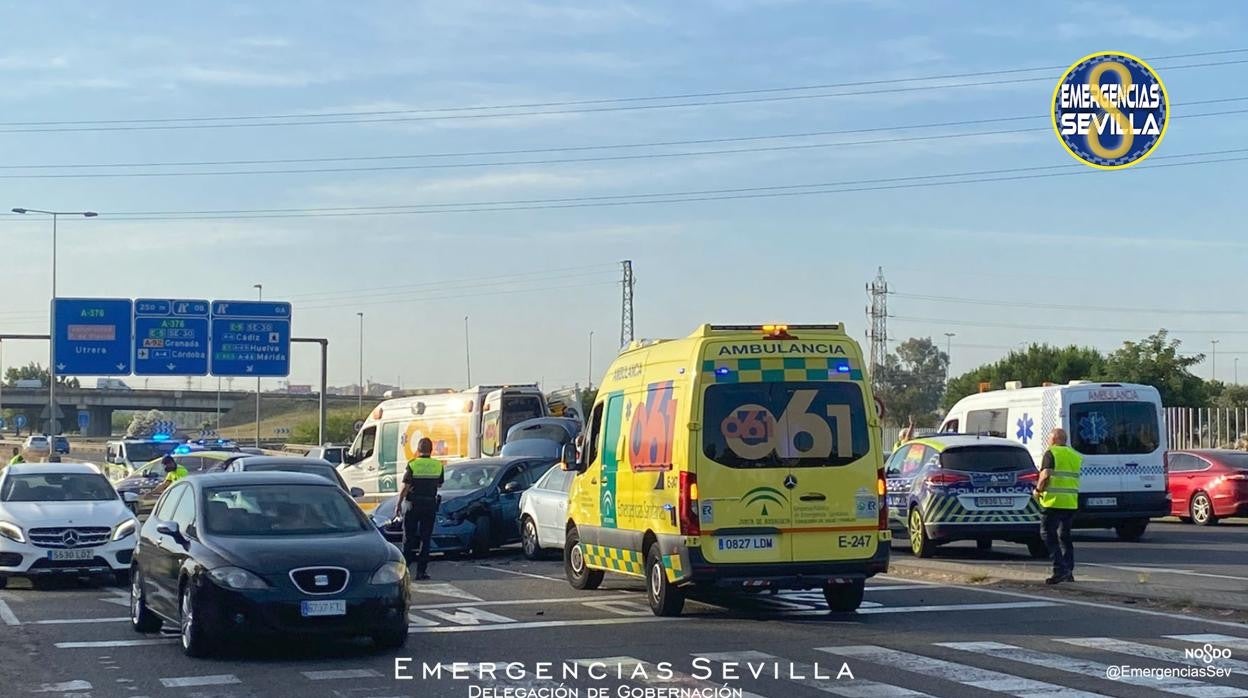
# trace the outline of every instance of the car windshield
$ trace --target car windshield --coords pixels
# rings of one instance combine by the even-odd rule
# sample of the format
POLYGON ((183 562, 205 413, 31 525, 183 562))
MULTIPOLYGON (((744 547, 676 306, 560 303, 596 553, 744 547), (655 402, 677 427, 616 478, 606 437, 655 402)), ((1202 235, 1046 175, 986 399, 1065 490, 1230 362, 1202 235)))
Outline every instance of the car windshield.
POLYGON ((527 438, 519 441, 510 441, 504 445, 501 454, 505 456, 532 457, 559 457, 562 450, 562 444, 558 441, 535 438, 527 438))
POLYGON ((1080 453, 1086 455, 1133 455, 1154 453, 1159 445, 1159 422, 1155 404, 1150 402, 1093 402, 1072 404, 1070 408, 1071 446, 1080 453))
POLYGON ((1008 446, 974 446, 948 449, 941 454, 940 460, 942 468, 964 472, 977 472, 981 473, 994 472, 1035 471, 1034 461, 1025 448, 1008 446))
POLYGON ((206 494, 205 526, 210 533, 234 536, 299 536, 357 532, 368 529, 370 525, 352 501, 337 487, 283 484, 279 485, 250 485, 208 488, 206 494))
POLYGON ((445 469, 445 480, 444 489, 451 490, 469 490, 478 489, 489 485, 493 480, 502 466, 497 463, 484 463, 477 461, 464 461, 448 465, 445 469))
POLYGON ((178 444, 173 442, 154 442, 150 443, 128 443, 125 445, 127 457, 131 463, 144 462, 159 458, 173 451, 178 444))
POLYGON ((336 472, 331 466, 313 463, 260 463, 262 464, 247 465, 244 469, 248 472, 270 472, 274 471, 291 472, 302 472, 321 476, 336 484, 339 482, 336 472))
POLYGON ((862 390, 855 382, 799 382, 722 383, 709 386, 705 393, 702 445, 704 456, 727 467, 747 468, 845 466, 869 454, 869 434, 862 390))
POLYGON ((34 474, 13 475, 6 480, 0 500, 7 502, 105 501, 117 499, 117 495, 110 483, 102 475, 87 473, 42 473, 34 474))
POLYGON ((560 442, 560 443, 569 442, 572 438, 566 428, 557 424, 536 424, 515 430, 508 434, 507 442, 511 443, 526 440, 539 439, 560 442))
POLYGON ((331 449, 324 449, 319 456, 331 464, 338 465, 342 463, 342 449, 333 448, 331 449))

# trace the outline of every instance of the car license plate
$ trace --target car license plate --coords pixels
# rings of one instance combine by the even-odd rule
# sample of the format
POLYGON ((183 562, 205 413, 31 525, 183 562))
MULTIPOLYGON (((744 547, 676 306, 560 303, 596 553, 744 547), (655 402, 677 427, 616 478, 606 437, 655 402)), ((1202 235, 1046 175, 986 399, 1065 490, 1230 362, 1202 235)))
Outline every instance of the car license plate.
POLYGON ((976 497, 974 501, 976 506, 983 507, 1008 507, 1014 505, 1014 499, 1010 497, 976 497))
POLYGON ((774 550, 777 546, 776 536, 771 535, 761 535, 757 536, 726 536, 717 538, 717 548, 721 551, 754 550, 774 550))
POLYGON ((306 617, 333 616, 341 616, 346 614, 346 600, 338 599, 340 600, 307 600, 301 601, 301 616, 306 617))
POLYGON ((1089 506, 1116 506, 1117 502, 1116 497, 1090 497, 1086 500, 1089 506))
POLYGON ((95 554, 93 549, 58 549, 48 551, 48 559, 55 561, 88 561, 94 558, 95 554))

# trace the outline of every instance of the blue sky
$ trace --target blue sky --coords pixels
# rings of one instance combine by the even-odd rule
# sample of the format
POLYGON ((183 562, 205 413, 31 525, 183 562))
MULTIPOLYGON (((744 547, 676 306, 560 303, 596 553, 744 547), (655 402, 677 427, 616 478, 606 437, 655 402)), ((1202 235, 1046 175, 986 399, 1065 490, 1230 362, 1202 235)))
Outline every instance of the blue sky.
MULTIPOLYGON (((248 298, 262 282, 266 297, 294 302, 296 335, 330 337, 332 384, 353 383, 357 370, 357 312, 366 312, 365 376, 409 386, 464 383, 463 317, 471 316, 473 382, 544 380, 549 387, 587 380, 591 330, 596 375, 614 354, 619 336, 618 260, 635 264, 638 336, 683 336, 701 322, 845 322, 859 339, 864 331, 865 285, 882 265, 892 288, 890 332, 898 338, 952 333, 954 373, 996 358, 1021 342, 1081 343, 1109 349, 1165 325, 1196 352, 1218 339, 1218 377, 1231 380, 1235 351, 1248 358, 1245 316, 1191 312, 1244 308, 1243 162, 821 195, 636 205, 411 215, 135 221, 123 212, 349 207, 590 197, 867 180, 1071 164, 1044 116, 1060 70, 772 94, 804 95, 1027 78, 1002 84, 660 109, 271 127, 0 133, 2 206, 99 210, 101 218, 62 225, 59 272, 61 296, 248 298), (147 168, 13 169, 12 165, 63 165, 382 156, 611 145, 881 128, 866 134, 620 150, 341 163, 344 167, 495 162, 750 148, 754 152, 645 159, 272 175, 34 178, 28 175, 334 167, 323 164, 147 168), (1031 120, 914 131, 890 127, 1035 114, 1031 120), (1013 129, 1027 132, 856 145, 845 142, 1013 129), (837 144, 798 150, 758 151, 760 145, 837 144), (917 299, 903 294, 990 301, 996 305, 917 299), (1154 308, 1168 312, 1103 312, 1090 307, 1154 308)), ((460 0, 456 2, 221 2, 195 8, 181 3, 4 3, 2 122, 92 121, 403 110, 474 107, 793 87, 1067 65, 1089 52, 1114 49, 1150 58, 1245 47, 1245 9, 1231 2, 1066 2, 1052 3, 730 0, 672 3, 460 0)), ((1156 157, 1248 147, 1240 131, 1248 113, 1184 120, 1184 115, 1248 108, 1243 101, 1183 107, 1184 103, 1246 96, 1247 53, 1154 61, 1177 114, 1156 157)), ((49 283, 47 222, 1 216, 0 332, 45 332, 49 283)), ((45 345, 8 342, 5 365, 47 357, 45 345)), ((317 355, 297 348, 292 383, 314 383, 317 355)))

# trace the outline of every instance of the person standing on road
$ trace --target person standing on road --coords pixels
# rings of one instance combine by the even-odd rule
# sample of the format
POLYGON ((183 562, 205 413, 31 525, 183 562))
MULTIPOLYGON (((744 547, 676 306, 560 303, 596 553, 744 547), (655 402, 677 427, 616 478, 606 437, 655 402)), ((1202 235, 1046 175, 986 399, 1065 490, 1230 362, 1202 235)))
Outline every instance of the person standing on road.
POLYGON ((12 452, 13 454, 11 458, 8 462, 8 465, 13 465, 20 464, 26 462, 20 451, 18 447, 14 447, 12 452))
POLYGON ((1042 512, 1042 528, 1043 536, 1053 562, 1053 575, 1045 580, 1046 584, 1055 584, 1074 581, 1073 571, 1074 561, 1071 529, 1078 506, 1079 480, 1082 459, 1079 453, 1067 445, 1067 435, 1064 429, 1056 428, 1050 434, 1049 447, 1043 455, 1036 490, 1042 512))
POLYGON ((170 486, 189 474, 188 470, 183 466, 177 463, 175 459, 169 455, 162 457, 162 464, 165 474, 165 479, 158 487, 153 490, 150 496, 155 497, 161 494, 170 486))
POLYGON ((417 563, 416 580, 426 580, 430 578, 427 572, 433 530, 440 501, 438 490, 444 483, 444 469, 442 461, 430 457, 434 446, 429 438, 420 438, 417 447, 418 457, 408 462, 400 498, 400 506, 408 505, 403 514, 403 552, 406 563, 410 565, 415 557, 417 563), (417 557, 416 548, 419 543, 419 553, 417 557))

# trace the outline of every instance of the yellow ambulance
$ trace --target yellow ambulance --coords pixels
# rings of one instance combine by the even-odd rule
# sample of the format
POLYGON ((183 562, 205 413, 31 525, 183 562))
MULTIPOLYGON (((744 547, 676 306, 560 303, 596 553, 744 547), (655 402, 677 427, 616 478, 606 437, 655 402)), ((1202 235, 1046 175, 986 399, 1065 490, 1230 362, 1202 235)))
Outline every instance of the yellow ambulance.
POLYGON ((645 579, 651 609, 660 616, 680 615, 687 592, 694 586, 753 591, 821 588, 832 612, 853 611, 861 604, 866 578, 887 571, 890 547, 878 416, 858 344, 838 325, 702 326, 687 338, 632 344, 617 357, 603 378, 579 448, 564 449, 563 468, 576 473, 569 495, 564 558, 566 577, 575 589, 595 589, 608 571, 645 579))

